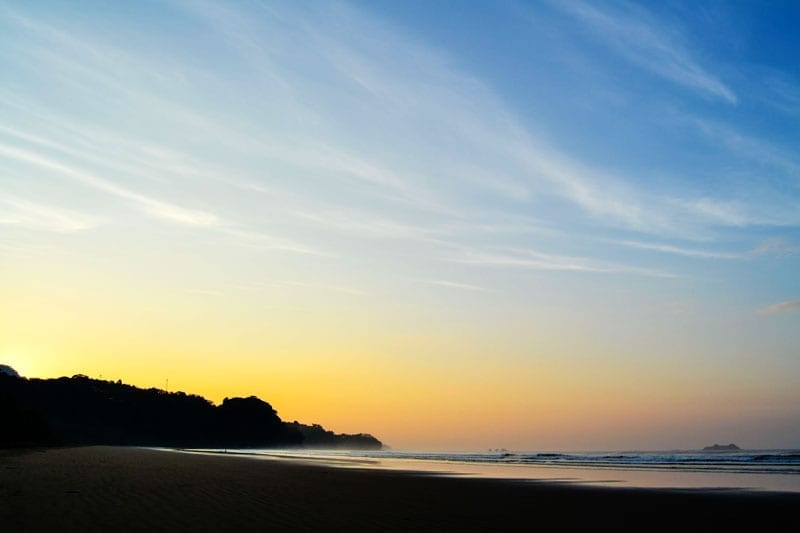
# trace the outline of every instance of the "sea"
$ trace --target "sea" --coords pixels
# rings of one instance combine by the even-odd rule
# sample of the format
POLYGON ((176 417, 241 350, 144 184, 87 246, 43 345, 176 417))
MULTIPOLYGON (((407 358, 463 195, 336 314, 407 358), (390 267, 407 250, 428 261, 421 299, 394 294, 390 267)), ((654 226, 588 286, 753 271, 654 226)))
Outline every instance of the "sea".
POLYGON ((380 469, 450 476, 500 478, 537 482, 679 489, 727 490, 734 489, 761 491, 800 492, 800 450, 743 450, 718 452, 700 451, 629 451, 569 453, 559 452, 523 452, 493 451, 484 453, 399 451, 285 450, 237 450, 194 450, 194 452, 245 455, 261 459, 294 461, 343 468, 380 469))

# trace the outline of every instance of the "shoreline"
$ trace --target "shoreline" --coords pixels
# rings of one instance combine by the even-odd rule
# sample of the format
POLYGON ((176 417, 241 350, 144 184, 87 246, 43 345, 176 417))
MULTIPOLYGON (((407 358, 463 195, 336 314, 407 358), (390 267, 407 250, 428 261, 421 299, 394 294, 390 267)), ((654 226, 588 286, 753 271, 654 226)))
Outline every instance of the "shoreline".
POLYGON ((800 493, 800 474, 749 470, 744 468, 718 470, 696 467, 677 468, 673 466, 639 464, 619 465, 597 464, 547 464, 515 463, 453 459, 408 457, 336 450, 235 449, 229 450, 207 449, 168 449, 177 452, 293 461, 310 465, 325 465, 338 468, 359 468, 429 474, 452 477, 561 483, 610 487, 716 490, 720 489, 800 493))
POLYGON ((795 516, 800 500, 798 493, 718 489, 663 489, 601 486, 550 481, 530 481, 434 475, 429 473, 363 468, 338 468, 323 464, 306 464, 293 460, 260 460, 228 454, 202 454, 140 448, 110 447, 32 449, 0 456, 0 523, 8 533, 48 531, 233 531, 298 530, 400 531, 439 530, 531 530, 541 526, 567 528, 607 525, 620 529, 645 529, 652 520, 677 527, 702 524, 716 528, 741 524, 743 520, 757 520, 764 528, 795 516))

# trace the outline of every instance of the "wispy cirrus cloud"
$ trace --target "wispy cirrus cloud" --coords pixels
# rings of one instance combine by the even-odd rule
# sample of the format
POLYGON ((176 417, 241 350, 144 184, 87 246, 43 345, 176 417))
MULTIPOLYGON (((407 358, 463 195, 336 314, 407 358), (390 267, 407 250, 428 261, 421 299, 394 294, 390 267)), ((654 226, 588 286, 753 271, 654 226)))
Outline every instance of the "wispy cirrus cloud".
POLYGON ((140 210, 156 218, 184 225, 206 227, 219 225, 221 221, 216 215, 204 211, 185 208, 172 203, 136 192, 88 172, 72 167, 31 151, 0 143, 0 156, 15 160, 53 172, 57 176, 70 179, 84 185, 127 200, 140 210))
MULTIPOLYGON (((313 58, 306 58, 304 48, 298 48, 296 61, 303 64, 325 58, 323 69, 329 73, 327 99, 341 99, 341 111, 319 116, 314 121, 339 130, 338 138, 321 142, 312 136, 299 137, 290 149, 276 151, 275 156, 286 162, 324 174, 356 178, 366 185, 380 188, 417 210, 423 209, 447 216, 459 216, 465 192, 525 202, 534 194, 558 195, 606 222, 653 232, 667 223, 668 215, 655 222, 654 210, 641 205, 643 200, 624 181, 590 168, 530 133, 484 82, 456 68, 446 55, 405 39, 351 8, 339 5, 326 14, 341 21, 342 27, 354 28, 345 34, 309 22, 291 35, 293 41, 313 43, 313 58), (353 125, 363 125, 366 133, 374 130, 375 141, 384 140, 369 154, 347 147, 353 125), (389 145, 417 155, 419 166, 407 158, 380 157, 389 145), (384 43, 380 50, 364 44, 377 41, 384 43), (351 110, 353 95, 359 94, 358 106, 351 110)), ((275 71, 283 72, 281 87, 292 86, 302 95, 306 84, 294 66, 289 70, 282 55, 272 51, 283 30, 268 37, 256 31, 245 37, 239 32, 232 44, 240 50, 243 41, 264 51, 275 71)), ((225 35, 230 35, 230 16, 219 17, 218 8, 199 3, 191 8, 225 35)), ((289 105, 302 116, 311 115, 293 98, 289 105)), ((249 24, 239 30, 247 33, 249 24)))
MULTIPOLYGON (((113 40, 27 19, 19 47, 34 76, 48 77, 89 110, 104 109, 113 120, 85 120, 64 108, 1 89, 0 103, 14 106, 19 121, 0 126, 0 134, 14 141, 0 147, 0 157, 9 157, 122 199, 149 217, 183 226, 211 228, 243 246, 348 260, 380 249, 400 250, 403 257, 460 257, 464 263, 558 271, 632 274, 658 278, 673 277, 671 273, 597 258, 595 249, 558 255, 560 246, 551 240, 546 254, 535 250, 547 236, 620 228, 647 235, 624 246, 699 258, 738 259, 736 254, 645 242, 649 239, 675 240, 758 224, 787 224, 795 215, 757 202, 749 204, 716 192, 705 195, 669 185, 661 190, 622 164, 610 170, 584 157, 578 145, 559 141, 513 106, 511 99, 448 53, 417 40, 350 4, 320 4, 304 10, 283 3, 269 6, 179 2, 189 32, 202 30, 225 65, 182 56, 177 48, 153 55, 135 45, 113 46, 113 40), (133 115, 141 128, 117 128, 133 115), (489 243, 497 252, 476 252, 489 243)), ((581 2, 558 6, 585 24, 617 54, 665 80, 732 102, 737 96, 697 60, 677 34, 654 23, 640 7, 625 14, 608 6, 581 2)), ((730 138, 731 148, 750 144, 730 138)), ((775 165, 792 162, 770 156, 775 165)), ((437 276, 420 272, 419 279, 437 276)))
POLYGON ((488 252, 480 250, 470 250, 460 256, 450 259, 456 262, 473 265, 507 267, 549 271, 562 271, 580 273, 618 273, 633 274, 646 277, 667 278, 678 277, 674 274, 660 270, 607 262, 581 257, 551 254, 529 249, 522 250, 509 250, 498 252, 488 252))
MULTIPOLYGON (((211 72, 183 68, 174 57, 164 61, 172 74, 160 76, 164 64, 82 38, 36 21, 25 20, 27 31, 53 45, 44 57, 30 51, 32 59, 68 72, 70 80, 85 80, 82 94, 114 95, 133 109, 151 108, 163 116, 165 125, 180 125, 180 132, 190 131, 195 142, 213 142, 216 150, 232 153, 262 168, 279 168, 289 176, 304 176, 294 183, 340 184, 337 189, 371 200, 402 206, 406 211, 400 225, 416 227, 416 211, 441 217, 440 228, 461 217, 477 195, 514 203, 516 209, 523 209, 531 197, 552 196, 564 199, 600 224, 660 235, 688 235, 709 224, 747 225, 752 219, 690 197, 674 200, 642 189, 628 176, 605 172, 551 143, 526 126, 488 84, 460 68, 447 55, 412 40, 345 4, 297 13, 280 6, 249 13, 247 9, 220 7, 206 2, 179 5, 200 17, 250 70, 245 74, 259 94, 271 94, 281 109, 255 107, 253 117, 265 112, 269 119, 255 124, 242 114, 201 113, 170 96, 180 87, 191 88, 195 100, 206 101, 203 86, 220 92, 231 82, 211 72), (326 79, 326 94, 317 94, 308 79, 326 79), (333 26, 314 24, 321 15, 342 22, 333 26), (289 18, 293 24, 262 31, 289 18), (414 153, 415 158, 397 157, 397 153, 414 153), (378 41, 384 43, 379 49, 365 44, 378 41), (270 128, 273 121, 284 127, 270 128)), ((120 175, 188 178, 226 176, 226 171, 196 155, 189 157, 171 146, 156 146, 144 139, 119 139, 102 149, 115 154, 112 161, 100 161, 120 175)), ((214 220, 140 201, 138 206, 190 224, 214 224, 214 220)), ((90 149, 104 138, 95 127, 79 156, 104 157, 90 149)), ((242 170, 248 183, 265 183, 264 178, 242 170)))
POLYGON ((10 225, 39 230, 52 231, 60 233, 67 233, 90 229, 97 226, 100 222, 99 217, 81 213, 75 211, 34 202, 13 196, 5 195, 0 195, 0 225, 10 225))
POLYGON ((628 247, 665 253, 693 257, 729 260, 744 259, 748 255, 742 254, 703 250, 687 248, 676 246, 663 244, 634 241, 616 241, 617 244, 628 247))
POLYGON ((763 308, 758 311, 761 314, 772 314, 785 312, 796 311, 800 310, 800 300, 791 300, 775 303, 763 308))
POLYGON ((800 85, 790 77, 778 72, 772 71, 760 72, 758 77, 759 87, 766 86, 769 90, 765 92, 757 91, 756 96, 761 98, 766 104, 787 114, 792 116, 796 116, 800 115, 800 85))
POLYGON ((447 288, 463 290, 470 291, 475 291, 484 292, 488 290, 487 288, 471 284, 464 283, 445 280, 424 280, 419 282, 421 283, 447 288))
POLYGON ((776 237, 763 240, 754 248, 749 253, 753 256, 773 255, 780 256, 787 256, 800 253, 800 245, 795 244, 784 238, 776 237))
POLYGON ((669 81, 728 102, 733 104, 737 103, 737 96, 727 85, 703 67, 690 51, 687 45, 683 44, 674 31, 664 27, 650 18, 643 8, 633 4, 619 3, 619 9, 611 9, 607 5, 576 0, 567 2, 557 1, 551 2, 552 5, 574 16, 586 25, 598 40, 631 63, 669 81))
POLYGON ((314 292, 347 294, 354 296, 364 296, 369 294, 368 292, 359 288, 310 280, 293 279, 289 280, 283 279, 272 279, 274 280, 263 282, 235 283, 227 286, 231 289, 247 292, 268 292, 277 289, 298 289, 314 292))
POLYGON ((745 157, 757 163, 771 167, 793 176, 800 174, 800 162, 788 151, 781 149, 770 143, 738 131, 732 127, 712 120, 695 117, 687 119, 701 132, 709 138, 719 142, 728 148, 731 152, 740 157, 745 157))
POLYGON ((321 228, 354 234, 369 238, 384 239, 403 239, 428 242, 441 242, 439 238, 443 232, 435 228, 409 224, 372 213, 351 209, 319 207, 315 209, 298 210, 290 211, 291 215, 303 221, 307 221, 321 228))
POLYGON ((318 290, 342 293, 359 296, 365 295, 367 293, 360 289, 349 287, 334 285, 309 282, 299 281, 273 281, 272 285, 276 286, 291 287, 295 287, 307 289, 318 290))
POLYGON ((265 232, 233 226, 218 227, 218 231, 232 238, 239 243, 257 248, 283 251, 314 256, 324 256, 331 257, 332 254, 300 242, 290 239, 269 234, 265 232))

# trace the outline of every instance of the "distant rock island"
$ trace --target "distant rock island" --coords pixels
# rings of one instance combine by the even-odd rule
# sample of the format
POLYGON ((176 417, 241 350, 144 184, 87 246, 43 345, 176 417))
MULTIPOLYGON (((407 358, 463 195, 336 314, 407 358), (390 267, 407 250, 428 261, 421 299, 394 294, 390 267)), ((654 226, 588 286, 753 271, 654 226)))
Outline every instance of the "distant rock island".
POLYGON ((713 445, 704 447, 702 451, 713 452, 736 451, 741 450, 738 446, 732 443, 724 445, 714 443, 713 445))
POLYGON ((247 448, 290 447, 382 449, 382 442, 368 434, 336 434, 316 424, 311 425, 282 421, 270 404, 254 396, 243 398, 226 398, 219 406, 200 396, 181 392, 169 392, 155 388, 143 389, 113 381, 93 379, 83 375, 53 379, 27 379, 19 376, 11 367, 0 365, 0 448, 38 446, 117 445, 197 448, 247 448))

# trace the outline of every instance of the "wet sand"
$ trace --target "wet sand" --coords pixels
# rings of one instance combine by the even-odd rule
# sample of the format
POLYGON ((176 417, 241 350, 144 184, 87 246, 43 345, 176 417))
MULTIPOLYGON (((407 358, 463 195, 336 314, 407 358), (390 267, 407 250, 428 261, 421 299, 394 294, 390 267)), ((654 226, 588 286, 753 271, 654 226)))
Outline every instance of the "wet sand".
POLYGON ((775 529, 783 521, 793 521, 800 504, 800 494, 713 490, 676 490, 617 488, 509 480, 441 477, 414 473, 377 470, 344 469, 289 460, 190 454, 134 448, 86 447, 11 452, 0 450, 0 531, 6 533, 52 531, 73 532, 152 531, 232 532, 300 530, 313 531, 523 531, 604 527, 642 531, 658 526, 681 528, 707 527, 717 529, 754 523, 761 530, 775 529))

